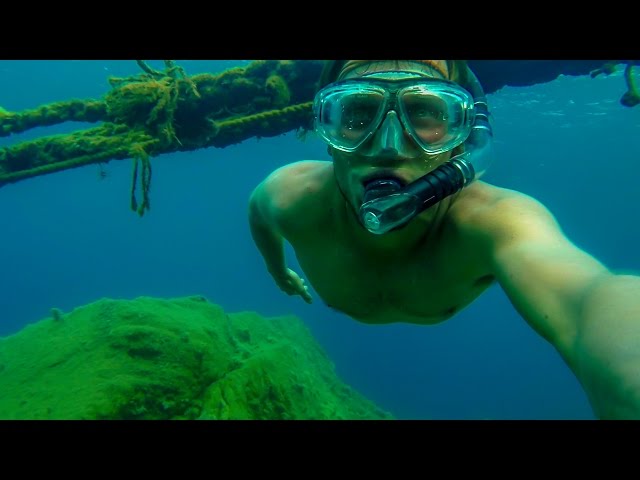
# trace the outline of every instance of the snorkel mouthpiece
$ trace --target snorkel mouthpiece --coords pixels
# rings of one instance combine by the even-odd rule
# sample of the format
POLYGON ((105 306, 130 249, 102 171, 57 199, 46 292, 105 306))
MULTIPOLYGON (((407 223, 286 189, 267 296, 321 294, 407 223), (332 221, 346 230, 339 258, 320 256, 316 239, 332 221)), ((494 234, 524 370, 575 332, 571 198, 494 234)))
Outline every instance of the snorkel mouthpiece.
POLYGON ((420 205, 420 199, 416 196, 405 194, 393 194, 367 202, 361 206, 360 213, 361 222, 368 231, 375 234, 382 234, 387 232, 399 225, 404 224, 415 215, 420 205))
POLYGON ((464 187, 467 182, 474 178, 475 174, 472 165, 463 160, 453 159, 435 170, 403 188, 396 182, 392 180, 386 180, 373 182, 366 187, 364 201, 359 211, 360 221, 367 230, 374 234, 383 234, 403 225, 420 213, 446 197, 455 193, 464 187))
POLYGON ((360 216, 361 222, 371 233, 383 233, 389 229, 385 226, 393 226, 400 223, 404 223, 405 219, 412 217, 420 203, 419 199, 411 195, 405 195, 398 193, 403 190, 399 182, 393 179, 378 179, 366 185, 363 201, 363 204, 360 209, 360 216))
POLYGON ((366 184, 364 193, 363 204, 391 194, 396 193, 402 189, 402 185, 397 180, 390 178, 386 178, 382 179, 377 179, 366 184))

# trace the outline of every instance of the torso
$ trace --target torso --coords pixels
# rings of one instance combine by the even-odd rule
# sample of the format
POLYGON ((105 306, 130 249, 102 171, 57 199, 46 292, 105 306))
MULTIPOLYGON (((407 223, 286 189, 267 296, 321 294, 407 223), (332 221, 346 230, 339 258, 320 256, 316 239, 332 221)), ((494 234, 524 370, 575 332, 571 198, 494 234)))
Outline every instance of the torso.
POLYGON ((474 197, 490 195, 490 186, 478 183, 469 187, 442 206, 443 210, 436 229, 411 252, 382 252, 364 248, 350 235, 336 204, 330 202, 332 182, 331 167, 324 162, 316 162, 316 166, 310 165, 305 178, 313 184, 307 189, 305 203, 322 206, 312 211, 309 207, 305 210, 313 217, 304 222, 304 230, 285 235, 292 246, 306 277, 315 291, 329 307, 362 322, 376 324, 398 322, 421 324, 435 324, 450 318, 478 297, 493 281, 479 245, 460 226, 459 211, 469 219, 468 207, 472 208, 474 197))
POLYGON ((403 322, 421 324, 435 324, 450 318, 471 302, 489 286, 492 279, 461 262, 452 260, 456 257, 427 259, 415 258, 404 263, 384 264, 375 259, 353 253, 336 245, 327 244, 312 251, 304 246, 295 248, 300 263, 311 285, 328 306, 362 322, 369 323, 382 323, 403 322))

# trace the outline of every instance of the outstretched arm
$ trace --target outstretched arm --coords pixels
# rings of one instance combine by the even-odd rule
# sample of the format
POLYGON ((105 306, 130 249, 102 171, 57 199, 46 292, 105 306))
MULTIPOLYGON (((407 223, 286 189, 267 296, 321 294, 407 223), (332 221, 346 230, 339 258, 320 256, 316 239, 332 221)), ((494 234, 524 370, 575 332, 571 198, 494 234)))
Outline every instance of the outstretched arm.
POLYGON ((604 419, 623 418, 640 419, 640 277, 616 275, 591 256, 577 247, 565 237, 552 215, 538 202, 526 196, 518 194, 498 202, 493 213, 494 231, 493 266, 494 274, 516 309, 531 326, 557 349, 579 380, 586 392, 597 417, 604 419))
POLYGON ((249 202, 249 221, 252 237, 265 262, 268 271, 280 289, 289 295, 300 295, 307 303, 311 303, 312 299, 307 287, 302 279, 292 270, 287 268, 284 250, 284 241, 283 226, 286 230, 291 209, 288 195, 286 182, 282 179, 280 171, 276 171, 258 186, 251 195, 249 202))
POLYGON ((279 230, 278 221, 278 214, 267 189, 268 185, 263 182, 254 190, 249 201, 249 221, 252 237, 265 262, 267 269, 271 275, 276 276, 284 275, 286 268, 284 249, 284 239, 279 230))

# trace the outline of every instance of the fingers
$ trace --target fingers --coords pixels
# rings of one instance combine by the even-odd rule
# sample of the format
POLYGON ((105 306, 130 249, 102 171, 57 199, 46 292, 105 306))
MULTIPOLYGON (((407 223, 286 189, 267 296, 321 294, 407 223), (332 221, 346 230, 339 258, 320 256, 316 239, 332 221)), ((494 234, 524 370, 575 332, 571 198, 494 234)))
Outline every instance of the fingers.
POLYGON ((300 288, 294 289, 292 288, 282 289, 284 293, 285 293, 290 296, 298 295, 301 296, 306 303, 311 304, 312 302, 312 298, 310 293, 309 292, 307 287, 305 287, 301 289, 300 288))
POLYGON ((312 302, 312 297, 307 286, 306 287, 305 281, 292 270, 287 268, 288 276, 285 282, 280 279, 275 279, 278 286, 283 292, 290 296, 297 295, 301 296, 306 303, 311 304, 312 302))
POLYGON ((300 284, 301 288, 300 291, 300 295, 306 303, 311 304, 312 302, 312 298, 310 294, 309 290, 305 283, 304 279, 300 278, 300 284))
POLYGON ((302 288, 299 293, 300 295, 306 303, 311 304, 312 302, 312 298, 308 288, 304 285, 303 284, 302 288))

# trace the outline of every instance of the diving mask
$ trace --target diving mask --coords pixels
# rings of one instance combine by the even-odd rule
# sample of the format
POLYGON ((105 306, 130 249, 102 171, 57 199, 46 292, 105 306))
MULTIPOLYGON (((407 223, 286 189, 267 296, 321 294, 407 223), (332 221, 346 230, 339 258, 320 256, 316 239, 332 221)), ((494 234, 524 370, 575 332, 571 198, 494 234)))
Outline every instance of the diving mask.
POLYGON ((468 91, 456 84, 446 80, 411 76, 403 79, 400 72, 392 72, 396 78, 392 81, 381 79, 375 74, 336 82, 319 91, 314 100, 315 129, 319 136, 332 147, 345 152, 356 152, 361 155, 376 156, 388 145, 402 152, 405 142, 405 132, 423 152, 434 155, 449 151, 465 142, 469 135, 475 119, 474 99, 468 91), (374 141, 366 143, 373 137, 374 141))

